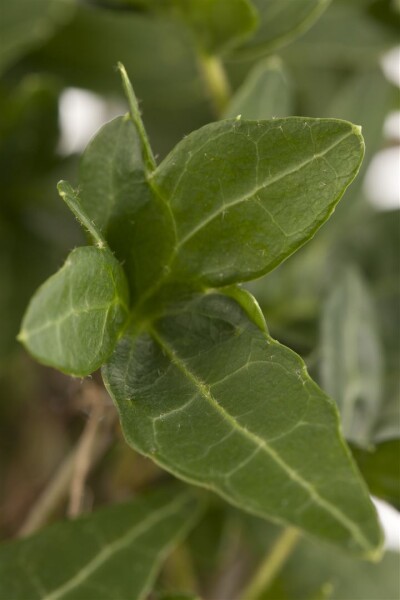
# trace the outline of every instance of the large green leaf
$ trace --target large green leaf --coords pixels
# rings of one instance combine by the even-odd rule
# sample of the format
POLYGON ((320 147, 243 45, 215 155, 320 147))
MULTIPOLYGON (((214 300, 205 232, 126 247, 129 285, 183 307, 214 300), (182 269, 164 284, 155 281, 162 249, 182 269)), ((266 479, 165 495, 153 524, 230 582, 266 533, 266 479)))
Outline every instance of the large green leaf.
POLYGON ((72 521, 59 523, 45 529, 28 539, 4 544, 0 549, 0 597, 9 600, 136 600, 145 598, 163 560, 175 544, 183 537, 199 515, 200 503, 187 491, 171 486, 143 496, 133 502, 100 510, 88 516, 72 521))
POLYGON ((264 54, 269 52, 274 49, 287 43, 310 27, 313 23, 327 7, 331 0, 252 0, 260 16, 260 24, 254 36, 241 47, 238 52, 238 56, 251 57, 255 55, 264 54))
POLYGON ((73 0, 15 0, 3 4, 1 14, 2 15, 0 33, 1 40, 0 51, 0 70, 2 70, 17 59, 33 46, 50 37, 54 30, 72 14, 73 0))
POLYGON ((290 116, 291 112, 291 92, 287 74, 285 72, 278 58, 275 57, 270 59, 261 61, 253 68, 244 82, 236 92, 232 99, 224 116, 226 118, 234 118, 239 115, 246 119, 256 120, 290 116))
POLYGON ((186 281, 195 279, 198 284, 217 286, 255 278, 269 271, 309 240, 329 216, 346 188, 356 175, 363 156, 363 141, 358 128, 344 121, 295 118, 281 120, 259 121, 228 120, 208 125, 193 133, 181 141, 150 177, 150 183, 169 206, 175 222, 176 242, 161 280, 155 281, 152 291, 158 290, 168 280, 186 281))
POLYGON ((366 283, 356 269, 348 267, 340 279, 335 280, 335 285, 324 306, 322 315, 320 348, 321 352, 321 361, 320 365, 322 386, 326 391, 338 404, 340 409, 344 434, 347 439, 361 446, 369 446, 372 434, 381 407, 382 391, 382 350, 378 332, 374 303, 366 283))
POLYGON ((39 288, 31 300, 22 323, 19 339, 25 346, 40 362, 76 376, 85 376, 101 366, 112 351, 128 314, 128 289, 125 276, 121 265, 107 248, 81 247, 71 252, 62 268, 39 288))
POLYGON ((250 320, 235 300, 219 294, 197 295, 193 300, 172 307, 170 312, 153 323, 126 334, 103 369, 105 383, 119 410, 123 429, 128 443, 183 479, 212 489, 234 504, 249 512, 299 527, 308 533, 331 541, 370 558, 378 553, 381 535, 374 508, 340 435, 335 406, 310 379, 300 358, 274 340, 250 320))
POLYGON ((161 275, 163 266, 167 260, 173 240, 173 226, 169 209, 158 195, 154 193, 148 183, 146 168, 142 155, 142 143, 130 116, 117 118, 104 126, 91 141, 83 154, 80 170, 80 201, 82 206, 101 232, 124 266, 132 291, 145 288, 161 275))

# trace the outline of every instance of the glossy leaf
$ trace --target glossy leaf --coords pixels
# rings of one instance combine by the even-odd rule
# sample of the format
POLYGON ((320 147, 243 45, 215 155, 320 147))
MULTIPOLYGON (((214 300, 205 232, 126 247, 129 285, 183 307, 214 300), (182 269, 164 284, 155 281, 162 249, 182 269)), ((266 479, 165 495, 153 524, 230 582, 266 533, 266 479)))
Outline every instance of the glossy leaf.
POLYGON ((386 501, 400 509, 400 439, 398 438, 378 443, 375 448, 366 449, 366 450, 355 447, 352 448, 352 452, 372 494, 386 501))
POLYGON ((2 14, 0 34, 1 39, 0 52, 0 70, 4 69, 15 61, 32 47, 51 36, 55 29, 71 16, 74 3, 69 0, 30 0, 26 2, 20 0, 4 3, 2 7, 2 14))
POLYGON ((129 503, 106 508, 76 520, 56 524, 27 539, 4 544, 0 549, 0 597, 11 600, 73 600, 139 600, 145 598, 160 566, 169 551, 186 533, 198 517, 200 505, 189 492, 172 486, 143 496, 129 503))
POLYGON ((331 0, 281 0, 280 0, 252 0, 260 16, 260 24, 254 36, 242 47, 238 51, 239 56, 251 57, 262 54, 267 53, 276 48, 286 44, 309 28, 328 6, 331 0))
POLYGON ((236 301, 223 295, 209 294, 171 308, 171 312, 138 332, 133 330, 122 339, 103 371, 104 382, 117 405, 126 439, 132 446, 184 480, 210 488, 238 507, 261 516, 299 527, 307 533, 328 540, 368 557, 379 555, 380 531, 373 506, 340 435, 335 406, 310 379, 300 358, 271 338, 247 317, 236 301))
POLYGON ((382 350, 378 332, 374 303, 367 285, 357 270, 349 267, 340 279, 336 281, 331 293, 326 302, 322 313, 320 349, 321 353, 321 381, 323 389, 337 402, 340 409, 344 434, 347 439, 361 446, 369 446, 377 417, 380 411, 382 396, 382 350))
POLYGON ((144 162, 142 145, 138 132, 129 116, 116 118, 101 129, 89 144, 83 155, 80 168, 80 203, 97 226, 124 266, 132 290, 143 289, 152 283, 154 279, 161 274, 163 266, 168 257, 173 239, 173 226, 169 211, 148 184, 147 169, 144 162))
POLYGON ((19 339, 25 346, 40 362, 76 376, 84 376, 98 369, 111 353, 123 326, 128 314, 128 288, 122 267, 109 250, 95 247, 81 247, 72 251, 62 268, 39 288, 31 300, 22 323, 19 339))
POLYGON ((171 279, 180 281, 197 280, 198 284, 217 286, 256 278, 271 270, 311 238, 332 212, 336 204, 357 173, 363 154, 363 142, 358 128, 344 121, 290 118, 285 120, 255 121, 228 120, 208 125, 193 133, 181 141, 151 176, 151 183, 168 205, 175 222, 176 242, 162 279, 154 283, 153 290, 157 290, 166 281, 171 279))
POLYGON ((291 91, 287 75, 284 70, 279 59, 275 57, 264 61, 260 61, 252 70, 244 82, 234 95, 225 114, 225 118, 234 118, 240 114, 242 118, 255 120, 276 118, 277 117, 285 117, 291 115, 291 91))

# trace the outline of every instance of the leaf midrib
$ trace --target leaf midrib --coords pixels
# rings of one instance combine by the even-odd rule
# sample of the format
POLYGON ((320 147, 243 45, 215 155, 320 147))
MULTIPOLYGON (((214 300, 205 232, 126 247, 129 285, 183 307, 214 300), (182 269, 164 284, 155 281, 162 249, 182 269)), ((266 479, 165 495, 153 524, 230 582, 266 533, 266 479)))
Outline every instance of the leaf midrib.
MULTIPOLYGON (((371 550, 371 545, 363 534, 360 528, 356 525, 343 513, 334 505, 320 495, 315 488, 290 467, 268 443, 256 434, 241 426, 217 401, 210 392, 209 387, 204 383, 193 373, 188 368, 184 361, 179 357, 175 351, 159 334, 153 327, 149 331, 153 338, 178 369, 193 383, 200 394, 225 420, 229 422, 232 428, 236 430, 259 448, 263 450, 267 455, 287 473, 288 477, 304 489, 315 503, 348 530, 361 546, 369 554, 371 550)), ((263 336, 268 339, 267 335, 263 336)))

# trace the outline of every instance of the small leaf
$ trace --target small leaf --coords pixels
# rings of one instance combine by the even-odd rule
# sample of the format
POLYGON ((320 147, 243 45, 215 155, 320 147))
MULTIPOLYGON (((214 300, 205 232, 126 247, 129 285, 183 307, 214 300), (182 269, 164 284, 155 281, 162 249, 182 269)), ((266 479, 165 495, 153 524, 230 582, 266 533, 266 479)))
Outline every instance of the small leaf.
POLYGON ((253 0, 260 17, 260 25, 254 36, 243 45, 237 52, 237 56, 242 57, 252 57, 267 53, 279 47, 288 43, 293 39, 308 29, 328 7, 330 0, 278 0, 253 0))
POLYGON ((92 247, 81 247, 72 251, 63 267, 37 290, 29 305, 23 321, 19 339, 31 354, 42 363, 76 376, 83 376, 91 373, 101 366, 112 351, 128 314, 128 289, 123 269, 109 250, 92 247))
POLYGON ((382 391, 382 351, 377 328, 377 321, 374 309, 374 304, 367 285, 355 268, 348 267, 339 281, 335 282, 335 286, 325 304, 322 315, 320 349, 321 347, 321 378, 322 386, 326 391, 338 404, 341 414, 344 434, 347 439, 361 446, 370 446, 373 430, 381 407, 382 391))
POLYGON ((238 507, 254 514, 296 526, 308 533, 335 543, 365 556, 376 556, 379 551, 381 535, 374 508, 340 435, 335 406, 310 379, 300 358, 274 340, 249 319, 240 306, 232 299, 220 294, 208 294, 171 308, 171 312, 139 332, 131 332, 122 339, 103 371, 105 383, 118 408, 126 439, 129 444, 184 480, 210 488, 238 507))
POLYGON ((152 291, 157 291, 167 280, 194 281, 199 285, 215 287, 256 278, 271 270, 310 239, 331 214, 336 204, 357 173, 363 156, 363 141, 358 128, 344 121, 295 118, 261 121, 224 121, 205 126, 181 141, 151 176, 150 182, 169 206, 175 222, 176 242, 161 280, 155 280, 152 291))
POLYGON ((56 524, 27 539, 4 544, 0 549, 0 596, 9 600, 65 600, 139 600, 145 598, 165 556, 187 532, 199 515, 200 503, 188 492, 173 486, 140 497, 129 503, 106 508, 79 519, 56 524))
POLYGON ((287 75, 283 69, 280 60, 276 57, 257 63, 236 93, 232 99, 224 116, 226 118, 234 118, 239 115, 245 119, 251 119, 258 120, 289 116, 291 112, 291 103, 290 88, 287 75))
POLYGON ((137 290, 146 289, 162 272, 163 266, 168 258, 174 238, 174 231, 169 209, 148 183, 141 139, 135 126, 129 116, 116 118, 101 129, 86 148, 82 158, 80 170, 80 204, 97 227, 124 266, 133 295, 137 290))

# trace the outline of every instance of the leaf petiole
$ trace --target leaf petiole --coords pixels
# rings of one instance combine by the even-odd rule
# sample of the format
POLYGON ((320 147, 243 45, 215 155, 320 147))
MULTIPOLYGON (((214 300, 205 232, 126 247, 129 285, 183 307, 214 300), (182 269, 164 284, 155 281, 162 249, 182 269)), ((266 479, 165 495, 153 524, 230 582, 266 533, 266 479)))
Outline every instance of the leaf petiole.
POLYGON ((123 86, 128 102, 130 115, 139 135, 142 144, 143 158, 147 169, 150 173, 155 170, 157 166, 145 128, 141 116, 137 99, 123 63, 118 62, 117 67, 121 76, 123 86))
POLYGON ((249 584, 241 594, 241 600, 257 600, 265 589, 270 585, 293 551, 301 536, 298 530, 291 528, 286 528, 278 537, 271 551, 262 562, 249 584))

